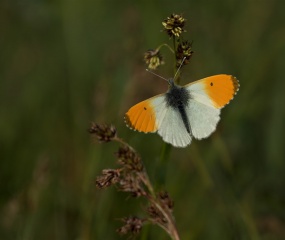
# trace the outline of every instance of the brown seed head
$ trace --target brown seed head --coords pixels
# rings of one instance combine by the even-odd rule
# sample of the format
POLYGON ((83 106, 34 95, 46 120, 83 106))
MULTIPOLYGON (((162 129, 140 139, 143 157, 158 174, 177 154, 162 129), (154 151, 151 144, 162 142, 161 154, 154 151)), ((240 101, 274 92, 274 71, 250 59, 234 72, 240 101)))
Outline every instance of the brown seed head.
POLYGON ((132 173, 128 173, 130 174, 125 173, 119 183, 119 189, 124 192, 129 192, 134 197, 138 197, 146 195, 146 193, 142 185, 142 183, 140 179, 134 174, 132 173))
POLYGON ((169 195, 166 191, 163 191, 158 194, 158 198, 162 204, 163 208, 166 208, 170 210, 171 211, 173 210, 174 204, 173 200, 171 199, 169 195))
POLYGON ((161 54, 159 50, 158 49, 154 50, 153 49, 146 51, 144 54, 144 59, 149 69, 153 69, 154 70, 159 66, 163 64, 164 64, 164 62, 161 54))
POLYGON ((177 63, 177 67, 179 67, 181 65, 182 61, 184 58, 185 56, 185 59, 183 63, 183 65, 187 65, 189 62, 191 57, 194 52, 192 50, 192 43, 191 43, 188 41, 183 41, 178 44, 176 54, 177 63))
POLYGON ((116 129, 113 125, 109 125, 103 124, 92 123, 92 124, 89 130, 88 130, 90 134, 94 134, 100 142, 107 142, 111 141, 114 137, 116 137, 117 130, 116 129))
POLYGON ((102 175, 97 177, 96 180, 96 184, 97 188, 101 188, 99 189, 105 188, 109 186, 118 182, 119 182, 120 178, 120 170, 118 169, 105 169, 102 171, 102 175))
POLYGON ((120 220, 125 223, 125 225, 118 229, 116 231, 121 234, 128 234, 126 233, 136 234, 140 233, 141 230, 144 222, 146 220, 135 217, 127 217, 120 220))
POLYGON ((123 146, 121 146, 116 154, 119 163, 125 167, 126 169, 140 172, 144 170, 143 165, 141 159, 137 153, 134 150, 129 147, 125 145, 123 146))
POLYGON ((180 15, 176 14, 173 13, 173 14, 162 22, 162 24, 164 27, 164 29, 170 37, 177 36, 175 37, 179 37, 182 33, 186 31, 183 28, 185 24, 186 21, 187 20, 180 15))
POLYGON ((160 211, 155 205, 151 204, 147 209, 147 212, 151 219, 155 222, 163 225, 167 224, 168 221, 167 220, 160 211))

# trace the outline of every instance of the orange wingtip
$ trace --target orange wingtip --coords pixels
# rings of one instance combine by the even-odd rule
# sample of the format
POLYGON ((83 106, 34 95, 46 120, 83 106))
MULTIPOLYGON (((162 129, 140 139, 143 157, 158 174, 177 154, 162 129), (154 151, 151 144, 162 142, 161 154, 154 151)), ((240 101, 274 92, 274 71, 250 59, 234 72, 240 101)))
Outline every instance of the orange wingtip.
POLYGON ((155 115, 155 113, 150 100, 146 100, 142 102, 141 102, 130 108, 128 112, 125 115, 125 122, 128 127, 134 130, 147 133, 148 132, 155 132, 157 129, 155 115))
POLYGON ((204 79, 205 89, 207 93, 214 103, 217 108, 221 108, 223 107, 231 101, 239 89, 239 83, 237 79, 233 76, 229 75, 221 74, 219 75, 212 76, 204 79))

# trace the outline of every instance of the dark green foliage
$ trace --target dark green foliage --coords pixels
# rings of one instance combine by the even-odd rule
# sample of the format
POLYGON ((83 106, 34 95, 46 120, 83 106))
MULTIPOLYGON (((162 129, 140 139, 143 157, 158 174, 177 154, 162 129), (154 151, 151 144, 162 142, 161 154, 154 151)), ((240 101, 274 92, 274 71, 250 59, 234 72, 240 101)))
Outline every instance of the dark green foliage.
MULTIPOLYGON (((193 42, 193 55, 189 64, 183 67, 180 84, 184 84, 207 76, 222 73, 231 74, 239 78, 240 90, 230 105, 223 109, 217 131, 209 139, 193 142, 187 149, 172 149, 169 160, 164 168, 165 186, 174 202, 174 214, 181 239, 209 240, 224 239, 253 239, 272 240, 285 239, 285 150, 284 146, 285 126, 285 74, 284 65, 285 59, 284 16, 285 2, 280 0, 266 1, 233 0, 203 1, 86 1, 15 1, 5 0, 0 2, 0 206, 0 239, 14 240, 47 239, 121 239, 115 231, 122 223, 116 219, 142 212, 141 203, 111 188, 102 191, 95 188, 95 181, 101 170, 115 167, 115 153, 118 147, 115 143, 100 144, 91 139, 87 130, 92 121, 114 124, 120 136, 138 151, 153 183, 158 180, 157 168, 162 145, 162 139, 155 134, 144 134, 131 131, 124 125, 123 115, 133 104, 166 90, 167 83, 144 71, 143 52, 163 42, 172 44, 160 31, 164 28, 160 22, 172 13, 182 13, 187 20, 185 29, 193 42)), ((166 49, 162 49, 164 63, 157 72, 167 78, 173 77, 173 65, 166 49)), ((150 226, 141 233, 147 239, 167 239, 167 235, 159 228, 150 226)))

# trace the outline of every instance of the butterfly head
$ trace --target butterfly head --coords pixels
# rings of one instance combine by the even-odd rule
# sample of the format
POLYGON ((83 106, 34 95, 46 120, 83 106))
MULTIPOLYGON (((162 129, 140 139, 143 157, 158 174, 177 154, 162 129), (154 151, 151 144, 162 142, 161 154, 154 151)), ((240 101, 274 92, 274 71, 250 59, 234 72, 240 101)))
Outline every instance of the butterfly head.
POLYGON ((169 78, 168 80, 167 78, 168 85, 169 83, 170 88, 173 88, 175 85, 174 79, 173 78, 169 78))

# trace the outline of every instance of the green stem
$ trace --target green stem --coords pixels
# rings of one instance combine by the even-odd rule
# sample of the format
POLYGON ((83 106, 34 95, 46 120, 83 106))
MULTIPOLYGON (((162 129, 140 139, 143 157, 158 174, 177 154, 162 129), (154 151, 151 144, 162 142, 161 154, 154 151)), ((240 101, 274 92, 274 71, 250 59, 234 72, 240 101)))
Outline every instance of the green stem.
POLYGON ((172 49, 168 44, 164 43, 165 44, 161 44, 157 49, 158 50, 160 50, 161 47, 165 46, 174 54, 175 54, 175 50, 172 49))
POLYGON ((166 143, 165 142, 162 146, 160 157, 160 158, 157 164, 156 169, 156 174, 157 184, 159 188, 160 188, 165 185, 167 168, 167 164, 170 156, 170 154, 172 147, 170 144, 166 143))
POLYGON ((164 143, 162 147, 161 153, 160 156, 160 164, 165 164, 168 159, 169 159, 171 148, 172 148, 170 144, 166 143, 164 143))
MULTIPOLYGON (((169 158, 172 146, 170 144, 166 143, 164 143, 162 147, 161 153, 160 156, 159 166, 157 166, 157 173, 158 185, 161 186, 165 184, 166 174, 166 164, 169 158)), ((176 54, 176 39, 174 35, 173 38, 173 50, 175 51, 172 51, 174 55, 174 74, 175 74, 177 70, 176 54)), ((179 76, 177 79, 177 82, 179 82, 179 76)), ((171 49, 167 44, 164 46, 168 46, 171 49)), ((164 45, 163 43, 160 47, 164 45)))
POLYGON ((176 39, 174 35, 173 37, 173 41, 174 55, 174 74, 175 74, 177 69, 176 64, 177 66, 176 57, 176 49, 177 51, 176 43, 176 39))
POLYGON ((141 235, 140 240, 145 240, 149 239, 149 234, 150 236, 149 229, 150 231, 150 226, 151 225, 147 224, 145 226, 144 224, 143 230, 141 235))
MULTIPOLYGON (((176 52, 177 51, 176 40, 175 36, 173 36, 173 45, 175 53, 174 54, 174 76, 176 73, 178 68, 177 67, 176 52)), ((180 75, 178 72, 176 79, 176 83, 179 84, 180 80, 180 75)))

